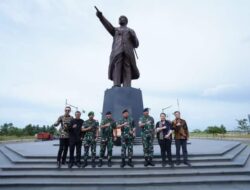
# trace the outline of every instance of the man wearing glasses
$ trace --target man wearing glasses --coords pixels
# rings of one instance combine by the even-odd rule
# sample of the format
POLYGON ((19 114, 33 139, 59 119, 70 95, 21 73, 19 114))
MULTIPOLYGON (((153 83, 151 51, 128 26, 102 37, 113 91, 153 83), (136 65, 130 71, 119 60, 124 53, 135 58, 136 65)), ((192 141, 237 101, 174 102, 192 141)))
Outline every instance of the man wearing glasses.
POLYGON ((60 135, 59 140, 59 148, 57 158, 57 167, 60 168, 62 163, 64 166, 66 163, 66 159, 68 150, 69 142, 69 126, 71 122, 73 119, 74 118, 70 115, 71 109, 69 106, 66 106, 64 115, 60 116, 56 122, 55 121, 54 126, 59 126, 60 124, 59 135, 60 135))
POLYGON ((183 155, 183 163, 188 166, 192 166, 191 165, 188 161, 187 140, 188 142, 189 136, 189 132, 187 124, 185 120, 181 118, 180 113, 180 111, 174 111, 175 119, 173 122, 173 127, 175 134, 176 153, 176 165, 180 165, 180 149, 182 149, 183 155))

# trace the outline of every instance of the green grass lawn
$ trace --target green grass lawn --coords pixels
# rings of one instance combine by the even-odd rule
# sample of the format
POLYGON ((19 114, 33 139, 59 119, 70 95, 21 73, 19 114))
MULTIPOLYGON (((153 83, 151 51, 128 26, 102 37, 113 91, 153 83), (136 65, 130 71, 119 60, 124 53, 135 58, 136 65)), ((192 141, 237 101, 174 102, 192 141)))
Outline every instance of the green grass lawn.
POLYGON ((33 136, 19 136, 21 137, 15 136, 0 136, 0 141, 3 141, 16 140, 31 139, 35 139, 35 137, 33 136))
POLYGON ((250 139, 250 134, 240 134, 236 133, 234 134, 230 133, 226 134, 218 134, 212 135, 214 134, 200 133, 192 133, 191 131, 190 135, 191 139, 193 137, 199 137, 203 138, 201 137, 208 138, 237 138, 250 139))

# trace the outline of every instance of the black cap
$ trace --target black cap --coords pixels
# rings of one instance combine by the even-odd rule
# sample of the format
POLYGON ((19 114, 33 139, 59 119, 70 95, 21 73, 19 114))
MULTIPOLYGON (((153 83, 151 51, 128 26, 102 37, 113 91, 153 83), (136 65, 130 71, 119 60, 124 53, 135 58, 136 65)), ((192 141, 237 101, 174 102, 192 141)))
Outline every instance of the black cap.
POLYGON ((121 112, 124 113, 128 112, 128 110, 126 109, 121 112))
POLYGON ((107 114, 105 115, 109 115, 113 114, 109 111, 105 113, 107 114))
POLYGON ((145 108, 144 107, 143 112, 149 112, 149 108, 145 108))

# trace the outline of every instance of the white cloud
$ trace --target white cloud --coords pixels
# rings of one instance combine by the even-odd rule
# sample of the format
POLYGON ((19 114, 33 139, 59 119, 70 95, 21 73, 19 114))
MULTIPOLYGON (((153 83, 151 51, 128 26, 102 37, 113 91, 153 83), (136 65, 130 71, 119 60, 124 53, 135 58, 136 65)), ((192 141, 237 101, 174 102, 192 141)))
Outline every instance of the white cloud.
POLYGON ((29 14, 27 11, 27 9, 23 9, 23 5, 21 1, 12 1, 4 0, 0 2, 0 11, 4 14, 10 19, 16 23, 25 24, 27 24, 28 23, 30 19, 29 14))
MULTIPOLYGON (((222 118, 225 111, 237 107, 242 116, 246 111, 245 105, 249 104, 248 98, 249 92, 248 87, 250 64, 249 46, 241 42, 250 33, 249 14, 250 4, 246 2, 210 1, 131 1, 93 1, 67 0, 59 1, 55 0, 17 1, 0 1, 0 20, 2 27, 0 34, 0 52, 1 60, 0 97, 14 98, 21 102, 28 102, 35 104, 36 116, 32 115, 32 110, 27 111, 24 106, 16 108, 16 114, 21 110, 27 112, 26 116, 21 118, 17 122, 34 117, 38 122, 38 113, 41 113, 45 121, 49 123, 63 108, 66 97, 74 104, 87 110, 93 110, 99 113, 102 108, 104 90, 113 84, 107 78, 108 62, 112 43, 112 39, 99 22, 95 15, 94 5, 98 6, 106 17, 116 26, 118 17, 123 13, 129 17, 129 26, 135 30, 141 43, 137 51, 139 55, 138 66, 141 73, 141 78, 133 83, 133 87, 142 88, 145 105, 151 107, 156 118, 163 107, 172 104, 176 105, 176 98, 180 98, 183 111, 190 121, 191 125, 199 122, 205 114, 210 116, 206 123, 217 118, 222 118), (213 112, 211 110, 219 110, 226 105, 227 109, 213 112), (40 104, 47 105, 39 109, 40 104), (215 104, 219 99, 222 104, 215 104), (213 108, 207 109, 213 103, 213 108)), ((222 121, 234 123, 234 119, 227 117, 222 121)), ((2 121, 7 117, 1 110, 2 121)), ((0 107, 8 108, 7 104, 0 107)), ((229 117, 234 117, 231 111, 229 117)), ((15 111, 13 107, 9 111, 15 111)))
POLYGON ((209 88, 204 90, 202 95, 206 97, 213 96, 224 95, 228 93, 228 92, 232 92, 232 91, 236 90, 237 86, 236 84, 220 84, 222 85, 218 85, 212 88, 209 88))

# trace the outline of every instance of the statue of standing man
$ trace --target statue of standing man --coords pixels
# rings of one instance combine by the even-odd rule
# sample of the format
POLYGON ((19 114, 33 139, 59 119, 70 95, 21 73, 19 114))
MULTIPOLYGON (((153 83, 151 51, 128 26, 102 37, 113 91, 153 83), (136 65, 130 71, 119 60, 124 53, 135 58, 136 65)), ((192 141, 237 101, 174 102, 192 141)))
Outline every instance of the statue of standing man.
POLYGON ((125 87, 131 87, 131 80, 139 78, 140 74, 136 64, 135 53, 135 48, 139 47, 139 42, 135 33, 131 28, 127 27, 128 21, 127 16, 120 16, 119 21, 120 27, 114 27, 103 15, 99 10, 95 7, 97 11, 96 14, 99 19, 103 25, 107 30, 113 37, 113 41, 112 50, 110 57, 109 70, 108 75, 109 79, 113 81, 114 87, 121 87, 122 84, 124 88, 125 87))

